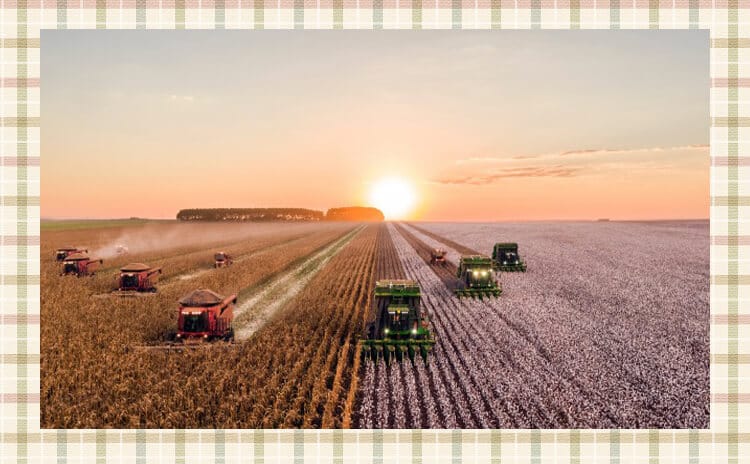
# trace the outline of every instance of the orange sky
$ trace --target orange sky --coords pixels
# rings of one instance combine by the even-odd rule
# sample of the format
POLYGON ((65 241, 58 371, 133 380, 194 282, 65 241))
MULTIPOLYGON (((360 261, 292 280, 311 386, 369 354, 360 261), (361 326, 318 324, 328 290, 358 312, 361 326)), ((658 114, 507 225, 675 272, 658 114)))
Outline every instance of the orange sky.
POLYGON ((382 178, 396 176, 412 183, 417 201, 409 219, 483 221, 499 220, 708 218, 709 209, 708 102, 708 45, 706 31, 658 31, 540 31, 530 34, 455 31, 367 33, 352 31, 295 33, 291 31, 184 33, 105 31, 91 41, 91 31, 43 31, 42 72, 45 80, 42 121, 42 218, 173 217, 181 207, 303 207, 317 209, 368 203, 373 186, 382 178))

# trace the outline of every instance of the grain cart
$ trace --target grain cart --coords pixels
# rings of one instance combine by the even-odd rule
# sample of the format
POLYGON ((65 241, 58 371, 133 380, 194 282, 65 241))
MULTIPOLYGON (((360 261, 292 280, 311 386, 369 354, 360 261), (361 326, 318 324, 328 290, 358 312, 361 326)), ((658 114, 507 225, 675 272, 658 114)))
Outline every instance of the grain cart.
POLYGON ((178 317, 178 330, 176 334, 176 340, 186 344, 196 343, 219 340, 230 341, 234 340, 234 332, 232 326, 234 305, 237 301, 237 296, 233 294, 225 298, 209 289, 197 289, 186 295, 179 300, 178 317))
POLYGON ((526 265, 518 253, 518 247, 517 243, 496 243, 493 248, 492 258, 493 264, 493 269, 502 272, 526 272, 526 265))
POLYGON ((118 291, 123 295, 136 295, 146 293, 153 293, 157 291, 155 285, 158 281, 158 277, 162 272, 161 268, 154 268, 142 263, 131 263, 121 268, 119 278, 118 291))
POLYGON ((217 252, 214 256, 215 262, 213 267, 218 268, 229 266, 233 263, 232 257, 224 252, 217 252))
POLYGON ((56 249, 55 254, 56 261, 63 261, 69 256, 75 254, 83 254, 88 253, 88 249, 82 249, 75 247, 64 247, 56 249))
POLYGON ((426 311, 420 308, 420 288, 416 282, 409 280, 378 280, 375 285, 374 300, 375 312, 374 319, 367 325, 366 334, 366 339, 361 340, 363 358, 375 360, 382 358, 388 363, 393 359, 401 361, 407 356, 413 361, 417 353, 427 362, 428 354, 435 342, 430 330, 426 311))
POLYGON ((103 264, 103 260, 91 258, 82 253, 75 253, 67 256, 63 261, 61 275, 76 275, 77 277, 90 276, 95 275, 95 271, 103 264))
POLYGON ((457 277, 461 282, 461 286, 453 291, 459 297, 466 296, 477 297, 490 296, 497 297, 502 293, 502 289, 500 285, 496 280, 492 266, 492 261, 489 257, 481 255, 465 255, 461 257, 459 265, 457 269, 457 277))
POLYGON ((446 262, 445 256, 446 254, 446 250, 439 248, 435 248, 431 250, 431 255, 430 264, 433 265, 439 264, 445 266, 446 262))

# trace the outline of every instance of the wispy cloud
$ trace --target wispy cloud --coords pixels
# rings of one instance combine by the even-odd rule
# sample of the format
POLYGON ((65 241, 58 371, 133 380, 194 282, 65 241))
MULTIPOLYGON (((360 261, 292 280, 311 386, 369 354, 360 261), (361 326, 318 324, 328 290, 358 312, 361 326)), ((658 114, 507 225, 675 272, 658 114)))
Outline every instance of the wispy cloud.
POLYGON ((456 160, 456 164, 463 164, 482 163, 486 164, 501 163, 505 163, 514 160, 543 159, 550 159, 560 157, 581 157, 632 154, 671 152, 675 151, 702 150, 706 151, 710 148, 708 144, 692 144, 688 145, 665 147, 650 147, 619 149, 607 148, 584 149, 564 151, 563 152, 536 154, 521 154, 504 157, 491 156, 485 157, 470 157, 456 160))
POLYGON ((506 178, 525 178, 552 177, 573 177, 582 169, 577 167, 555 166, 530 166, 528 167, 511 168, 496 170, 491 173, 448 177, 437 179, 433 182, 440 184, 453 185, 485 185, 494 183, 506 178))

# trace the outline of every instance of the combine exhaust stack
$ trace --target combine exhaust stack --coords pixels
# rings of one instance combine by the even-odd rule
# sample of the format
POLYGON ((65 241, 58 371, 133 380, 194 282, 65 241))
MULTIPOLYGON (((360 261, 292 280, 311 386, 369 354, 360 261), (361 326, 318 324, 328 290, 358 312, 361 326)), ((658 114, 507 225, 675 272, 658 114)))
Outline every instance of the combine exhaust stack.
POLYGON ((502 289, 500 283, 496 281, 492 266, 492 260, 488 257, 480 255, 465 255, 461 257, 459 265, 457 269, 457 277, 461 282, 461 286, 453 291, 459 298, 466 296, 483 298, 484 296, 497 297, 501 295, 502 289))
POLYGON ((367 329, 367 338, 361 340, 362 358, 374 360, 383 359, 389 364, 391 360, 402 361, 408 358, 413 361, 418 354, 426 362, 435 341, 430 331, 427 315, 420 307, 420 288, 416 282, 409 280, 382 280, 376 282, 375 291, 375 320, 369 323, 367 329))
POLYGON ((500 272, 526 272, 526 264, 522 259, 518 253, 518 247, 517 243, 496 243, 493 248, 492 259, 494 269, 500 272))

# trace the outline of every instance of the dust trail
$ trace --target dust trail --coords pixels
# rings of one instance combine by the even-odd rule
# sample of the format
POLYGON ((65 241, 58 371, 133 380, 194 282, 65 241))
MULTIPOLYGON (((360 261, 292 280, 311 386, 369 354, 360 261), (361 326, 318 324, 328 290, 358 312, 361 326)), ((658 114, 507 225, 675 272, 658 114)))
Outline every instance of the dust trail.
POLYGON ((273 279, 265 284, 263 288, 249 299, 235 308, 235 335, 238 340, 244 340, 249 338, 267 322, 269 318, 279 310, 299 292, 325 265, 334 256, 360 232, 364 227, 360 226, 304 261, 289 271, 273 279))

